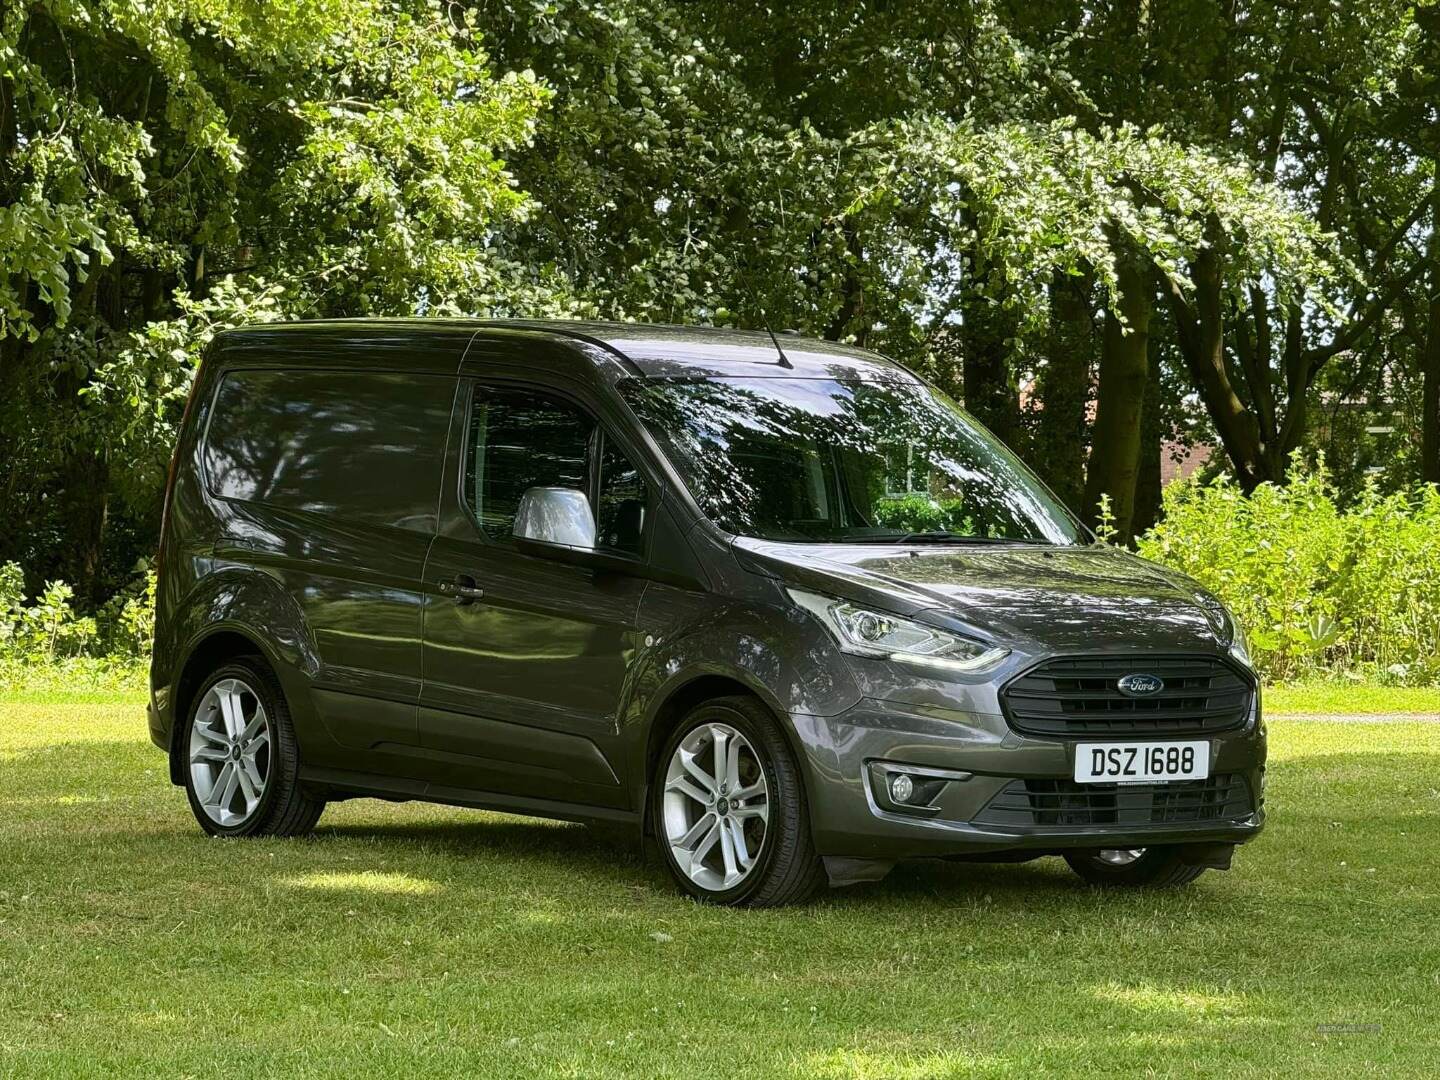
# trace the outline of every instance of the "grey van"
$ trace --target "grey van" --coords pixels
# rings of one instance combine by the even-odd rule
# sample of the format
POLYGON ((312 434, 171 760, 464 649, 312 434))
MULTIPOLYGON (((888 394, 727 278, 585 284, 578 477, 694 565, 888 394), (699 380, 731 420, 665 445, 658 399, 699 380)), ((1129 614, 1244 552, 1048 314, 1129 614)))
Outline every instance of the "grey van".
POLYGON ((800 900, 818 886, 876 879, 902 858, 1014 861, 1058 854, 1088 883, 1173 886, 1220 867, 1263 826, 1265 740, 1257 680, 1236 620, 1194 581, 1098 543, 1027 469, 949 399, 900 366, 868 351, 785 335, 618 324, 457 320, 342 320, 252 327, 219 334, 204 359, 181 430, 166 495, 149 727, 203 830, 224 836, 293 835, 312 829, 328 801, 359 797, 412 799, 624 826, 651 838, 680 889, 706 901, 767 906, 800 900))

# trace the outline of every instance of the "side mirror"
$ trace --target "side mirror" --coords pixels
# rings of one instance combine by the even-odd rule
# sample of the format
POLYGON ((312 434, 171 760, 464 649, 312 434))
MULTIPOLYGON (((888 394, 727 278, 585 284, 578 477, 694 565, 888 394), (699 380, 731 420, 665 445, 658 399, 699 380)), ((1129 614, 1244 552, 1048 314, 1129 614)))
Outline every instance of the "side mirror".
POLYGON ((524 492, 519 502, 512 532, 517 541, 577 552, 594 552, 596 544, 595 520, 587 496, 579 490, 559 487, 531 487, 524 492))

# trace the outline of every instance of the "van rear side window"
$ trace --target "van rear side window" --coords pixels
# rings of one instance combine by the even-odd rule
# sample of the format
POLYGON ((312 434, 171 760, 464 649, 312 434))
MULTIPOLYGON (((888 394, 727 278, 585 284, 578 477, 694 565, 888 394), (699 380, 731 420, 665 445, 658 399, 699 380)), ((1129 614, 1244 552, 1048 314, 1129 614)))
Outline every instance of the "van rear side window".
POLYGON ((429 531, 434 529, 444 444, 453 402, 455 380, 442 376, 371 372, 244 370, 227 373, 218 391, 204 449, 204 467, 211 493, 222 498, 314 513, 336 515, 353 522, 429 531))

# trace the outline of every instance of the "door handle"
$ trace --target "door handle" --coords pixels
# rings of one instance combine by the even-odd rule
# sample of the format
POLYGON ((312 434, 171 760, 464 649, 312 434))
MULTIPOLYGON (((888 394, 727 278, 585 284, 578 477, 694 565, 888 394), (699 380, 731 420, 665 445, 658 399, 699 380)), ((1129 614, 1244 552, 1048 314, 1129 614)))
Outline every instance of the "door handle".
POLYGON ((484 589, 477 586, 476 579, 469 575, 459 574, 451 581, 441 581, 438 586, 440 592, 444 595, 453 597, 457 605, 467 605, 484 598, 484 589))

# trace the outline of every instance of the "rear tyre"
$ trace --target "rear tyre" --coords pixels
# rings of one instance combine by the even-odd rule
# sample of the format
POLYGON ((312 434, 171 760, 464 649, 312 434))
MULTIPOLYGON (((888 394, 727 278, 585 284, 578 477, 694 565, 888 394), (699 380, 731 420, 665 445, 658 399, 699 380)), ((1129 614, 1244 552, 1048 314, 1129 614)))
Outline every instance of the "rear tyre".
POLYGON ((794 754, 770 712, 755 699, 738 696, 707 701, 690 712, 666 741, 652 778, 651 821, 666 864, 683 891, 703 902, 736 906, 779 906, 804 901, 824 880, 824 867, 813 846, 802 776, 794 754))
POLYGON ((193 700, 181 739, 186 793, 194 816, 208 834, 226 836, 296 836, 312 831, 326 803, 303 791, 298 781, 299 755, 287 704, 276 677, 259 658, 242 657, 226 664, 209 675, 193 700))
POLYGON ((1175 846, 1158 846, 1148 848, 1096 849, 1066 853, 1064 857, 1073 871, 1090 884, 1102 886, 1122 886, 1136 888, 1173 888, 1195 881, 1206 868, 1184 862, 1175 846))

